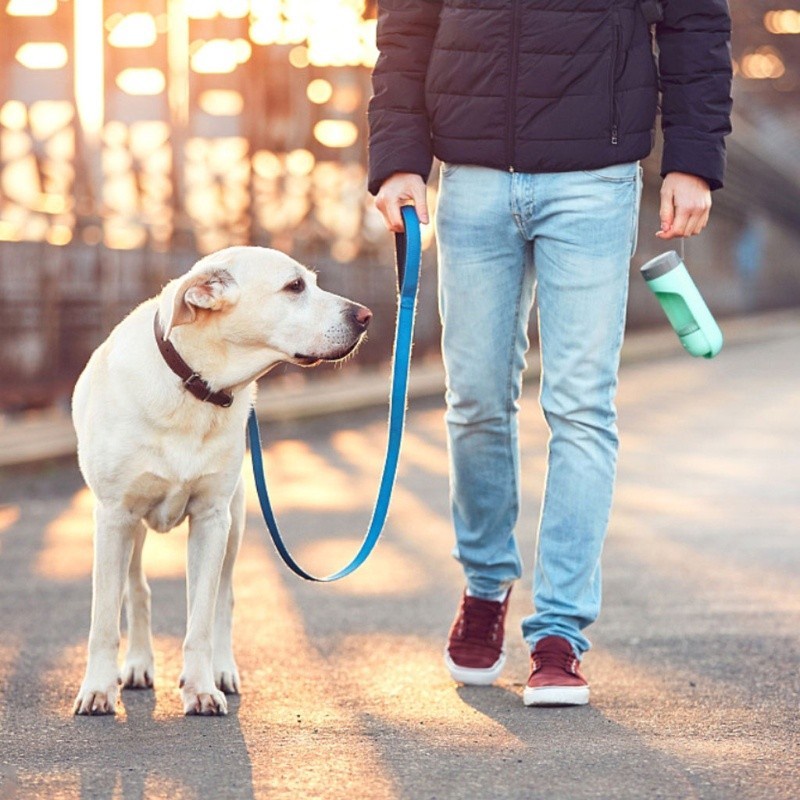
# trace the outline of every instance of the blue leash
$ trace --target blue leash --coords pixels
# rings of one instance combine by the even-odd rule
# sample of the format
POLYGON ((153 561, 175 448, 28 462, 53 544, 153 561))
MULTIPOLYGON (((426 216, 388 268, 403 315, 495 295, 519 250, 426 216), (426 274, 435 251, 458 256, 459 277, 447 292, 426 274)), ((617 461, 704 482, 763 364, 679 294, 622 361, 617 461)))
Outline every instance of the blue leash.
POLYGON ((396 474, 405 418, 408 378, 413 334, 414 318, 421 259, 421 242, 419 220, 413 207, 407 205, 401 209, 405 232, 395 236, 399 292, 392 381, 389 405, 389 427, 386 458, 377 498, 368 530, 358 551, 350 563, 338 571, 325 577, 315 577, 298 565, 284 544, 269 499, 264 472, 261 439, 255 410, 251 409, 248 421, 248 429, 255 482, 263 516, 274 544, 284 562, 295 574, 309 581, 330 582, 346 577, 364 563, 376 545, 386 520, 396 474))

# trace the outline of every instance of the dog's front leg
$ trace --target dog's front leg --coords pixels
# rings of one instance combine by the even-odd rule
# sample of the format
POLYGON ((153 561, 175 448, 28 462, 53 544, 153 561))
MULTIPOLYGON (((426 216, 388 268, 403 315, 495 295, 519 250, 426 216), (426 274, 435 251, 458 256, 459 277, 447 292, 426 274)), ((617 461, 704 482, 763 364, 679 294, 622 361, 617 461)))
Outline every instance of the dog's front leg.
POLYGON ((244 485, 240 477, 231 502, 231 514, 232 522, 222 569, 217 600, 214 630, 213 665, 216 686, 226 694, 238 694, 240 689, 240 679, 233 652, 232 633, 232 617, 234 602, 232 581, 234 564, 240 547, 245 525, 245 502, 244 485))
POLYGON ((181 678, 182 697, 185 714, 218 715, 227 713, 227 702, 225 696, 215 685, 212 662, 213 650, 213 630, 216 604, 223 561, 225 554, 231 522, 230 508, 214 508, 191 518, 188 545, 187 574, 188 606, 188 619, 187 632, 184 644, 184 668, 181 678))
POLYGON ((93 571, 93 588, 91 622, 88 647, 88 661, 84 679, 74 705, 74 712, 81 715, 114 714, 118 695, 118 667, 117 660, 120 636, 119 623, 123 591, 132 553, 135 535, 142 525, 141 521, 132 518, 121 508, 105 508, 99 501, 95 509, 95 533, 93 571))
POLYGON ((142 552, 147 532, 143 525, 135 534, 133 551, 128 574, 126 597, 125 601, 128 624, 128 647, 121 676, 121 682, 124 688, 149 688, 153 686, 154 676, 154 660, 151 630, 151 594, 142 565, 142 552))

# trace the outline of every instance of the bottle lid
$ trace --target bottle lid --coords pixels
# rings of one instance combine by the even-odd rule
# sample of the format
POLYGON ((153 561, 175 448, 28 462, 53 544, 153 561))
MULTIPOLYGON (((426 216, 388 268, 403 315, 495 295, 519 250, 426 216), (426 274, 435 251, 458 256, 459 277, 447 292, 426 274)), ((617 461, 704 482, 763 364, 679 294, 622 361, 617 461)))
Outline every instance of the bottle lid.
POLYGON ((682 261, 677 252, 673 250, 662 254, 652 259, 641 267, 641 274, 646 280, 651 281, 664 275, 681 265, 682 261))

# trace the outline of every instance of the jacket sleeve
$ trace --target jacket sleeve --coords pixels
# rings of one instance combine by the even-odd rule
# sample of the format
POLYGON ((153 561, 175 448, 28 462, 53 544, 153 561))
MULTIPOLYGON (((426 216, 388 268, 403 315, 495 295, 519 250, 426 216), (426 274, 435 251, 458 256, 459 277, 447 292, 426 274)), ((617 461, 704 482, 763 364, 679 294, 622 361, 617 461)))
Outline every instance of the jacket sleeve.
POLYGON ((656 27, 662 98, 662 127, 664 135, 664 146, 661 174, 677 171, 696 175, 705 179, 712 190, 722 188, 725 165, 725 137, 730 131, 732 65, 730 47, 731 23, 727 0, 663 0, 664 18, 656 27))
POLYGON ((425 105, 425 82, 428 64, 439 21, 442 0, 380 0, 377 29, 377 44, 380 54, 372 75, 373 93, 368 109, 369 132, 369 192, 376 194, 385 180, 396 172, 418 173, 426 181, 432 165, 431 131, 425 105))

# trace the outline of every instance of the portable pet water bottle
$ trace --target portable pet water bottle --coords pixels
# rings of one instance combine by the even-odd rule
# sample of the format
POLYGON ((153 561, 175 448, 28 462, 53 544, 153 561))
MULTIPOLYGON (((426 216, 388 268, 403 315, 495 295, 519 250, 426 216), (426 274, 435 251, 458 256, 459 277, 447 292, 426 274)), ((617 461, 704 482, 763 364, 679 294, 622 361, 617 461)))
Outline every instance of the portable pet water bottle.
POLYGON ((722 333, 691 277, 681 257, 674 251, 670 251, 651 260, 641 267, 641 272, 649 287, 660 303, 668 319, 685 349, 694 357, 712 358, 721 350, 723 342, 722 333))

